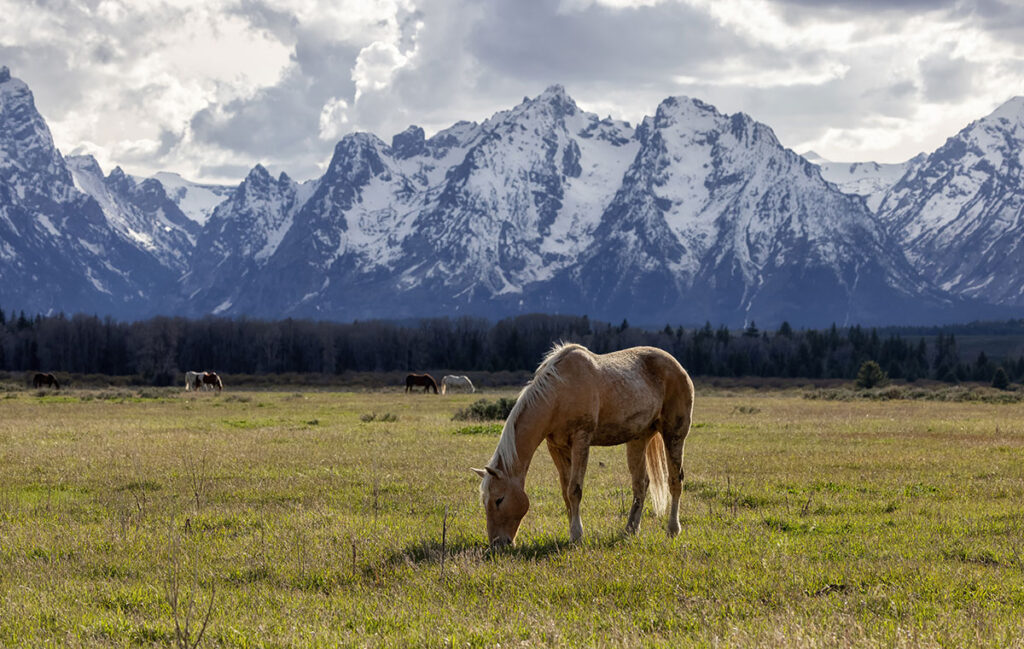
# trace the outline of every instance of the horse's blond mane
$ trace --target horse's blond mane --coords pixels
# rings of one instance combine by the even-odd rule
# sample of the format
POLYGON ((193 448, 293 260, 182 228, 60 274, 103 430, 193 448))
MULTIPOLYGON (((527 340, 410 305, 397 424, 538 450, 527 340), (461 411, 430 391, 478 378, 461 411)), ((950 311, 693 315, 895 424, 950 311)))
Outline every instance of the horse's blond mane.
POLYGON ((573 343, 564 343, 560 342, 555 344, 542 360, 532 378, 522 390, 504 425, 497 447, 487 466, 497 467, 499 462, 507 470, 513 468, 518 461, 516 446, 516 436, 515 423, 520 413, 525 409, 530 408, 540 400, 548 399, 553 386, 561 380, 556 365, 566 353, 577 349, 587 351, 583 346, 573 343))

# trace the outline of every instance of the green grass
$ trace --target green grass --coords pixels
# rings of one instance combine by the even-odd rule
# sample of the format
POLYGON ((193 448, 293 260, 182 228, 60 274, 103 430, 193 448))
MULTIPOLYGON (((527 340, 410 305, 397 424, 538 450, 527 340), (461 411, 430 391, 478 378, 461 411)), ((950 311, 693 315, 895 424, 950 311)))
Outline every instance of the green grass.
POLYGON ((479 396, 406 394, 396 392, 187 394, 175 390, 108 396, 69 389, 58 402, 26 390, 8 393, 0 403, 0 646, 166 647, 174 645, 174 615, 167 596, 167 578, 176 564, 181 601, 192 591, 199 611, 214 596, 210 622, 201 646, 244 647, 355 646, 784 646, 789 647, 1022 646, 1024 630, 1024 404, 965 401, 804 399, 802 392, 709 392, 698 381, 695 425, 687 446, 681 535, 669 541, 662 520, 648 514, 635 538, 621 535, 631 498, 623 448, 594 448, 584 490, 584 542, 572 547, 553 466, 544 448, 535 457, 526 486, 532 503, 516 548, 493 555, 486 550, 483 515, 471 466, 481 466, 492 454, 499 427, 451 420, 479 396))

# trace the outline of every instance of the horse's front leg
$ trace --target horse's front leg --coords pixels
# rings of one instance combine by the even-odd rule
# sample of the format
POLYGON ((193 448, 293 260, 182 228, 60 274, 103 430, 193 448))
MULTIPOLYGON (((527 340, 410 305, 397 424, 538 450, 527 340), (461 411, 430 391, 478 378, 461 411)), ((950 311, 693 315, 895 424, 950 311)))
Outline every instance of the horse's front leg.
POLYGON ((577 542, 583 537, 583 527, 580 512, 580 507, 583 491, 583 483, 589 456, 589 444, 587 440, 576 440, 572 445, 570 455, 571 459, 566 494, 570 524, 570 542, 577 542))
POLYGON ((568 484, 571 459, 570 453, 568 448, 556 446, 548 439, 547 447, 558 474, 560 489, 566 509, 567 515, 569 511, 568 484))

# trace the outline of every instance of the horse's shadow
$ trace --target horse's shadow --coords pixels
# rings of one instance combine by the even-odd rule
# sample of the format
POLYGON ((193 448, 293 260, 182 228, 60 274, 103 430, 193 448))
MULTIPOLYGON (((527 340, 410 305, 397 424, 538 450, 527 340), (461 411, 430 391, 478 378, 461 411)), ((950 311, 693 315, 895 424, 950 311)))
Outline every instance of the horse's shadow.
POLYGON ((463 560, 478 561, 489 561, 504 557, 522 560, 534 560, 543 559, 581 548, 611 549, 634 537, 624 532, 596 535, 578 543, 571 543, 565 538, 548 537, 532 539, 516 545, 499 549, 492 549, 478 539, 460 537, 449 541, 442 545, 440 540, 433 539, 416 541, 388 554, 384 561, 391 565, 419 565, 440 564, 443 556, 446 562, 463 560))

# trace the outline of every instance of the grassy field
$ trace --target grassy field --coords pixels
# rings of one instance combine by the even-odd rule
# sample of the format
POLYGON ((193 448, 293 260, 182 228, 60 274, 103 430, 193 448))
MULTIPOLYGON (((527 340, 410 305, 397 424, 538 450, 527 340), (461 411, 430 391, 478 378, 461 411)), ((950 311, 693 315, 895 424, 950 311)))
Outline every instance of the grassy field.
POLYGON ((595 449, 584 489, 584 543, 567 547, 568 531, 551 461, 542 448, 526 484, 533 503, 515 550, 487 553, 477 479, 467 468, 485 463, 497 442, 496 427, 452 420, 452 414, 481 395, 438 396, 392 392, 245 392, 187 395, 178 390, 0 391, 0 646, 172 646, 194 640, 209 609, 202 647, 411 646, 441 647, 548 646, 1024 647, 1024 404, 811 400, 798 392, 710 391, 698 381, 695 423, 687 445, 687 472, 679 538, 666 539, 663 520, 647 515, 639 536, 621 535, 630 496, 623 448, 595 449))

